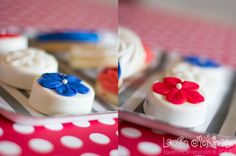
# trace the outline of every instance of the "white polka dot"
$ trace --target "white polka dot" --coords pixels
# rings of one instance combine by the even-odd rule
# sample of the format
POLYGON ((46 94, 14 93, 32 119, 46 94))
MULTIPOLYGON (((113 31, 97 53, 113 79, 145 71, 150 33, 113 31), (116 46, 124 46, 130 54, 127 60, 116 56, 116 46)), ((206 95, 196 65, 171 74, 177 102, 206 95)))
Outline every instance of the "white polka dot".
POLYGON ((129 150, 125 147, 121 145, 118 145, 118 152, 120 156, 129 156, 130 154, 129 150))
POLYGON ((175 140, 171 140, 173 141, 168 142, 169 147, 177 151, 183 152, 188 150, 190 148, 189 145, 190 144, 184 143, 186 142, 175 140))
POLYGON ((84 153, 79 156, 100 156, 98 154, 92 153, 84 153))
POLYGON ((230 152, 223 152, 222 154, 221 152, 219 156, 236 156, 236 154, 234 154, 230 152))
POLYGON ((28 125, 24 125, 15 123, 13 124, 13 128, 16 132, 24 134, 30 134, 34 132, 34 127, 28 125))
POLYGON ((55 131, 58 131, 63 129, 63 125, 61 124, 50 124, 43 126, 47 129, 55 131))
POLYGON ((150 142, 140 142, 138 145, 138 149, 141 153, 146 154, 153 155, 157 155, 161 153, 161 147, 158 145, 154 143, 150 142))
POLYGON ((125 136, 131 138, 139 138, 142 134, 138 129, 127 127, 121 129, 121 133, 125 136))
POLYGON ((100 156, 98 154, 94 153, 84 153, 79 156, 100 156))
POLYGON ((15 143, 10 141, 0 141, 0 155, 20 155, 22 151, 21 147, 15 143))
POLYGON ((71 122, 76 126, 85 128, 90 126, 90 122, 88 121, 78 121, 74 122, 71 122))
POLYGON ((4 135, 2 134, 4 133, 2 128, 0 126, 0 136, 4 135))
POLYGON ((117 129, 116 134, 118 137, 118 131, 117 129))
POLYGON ((108 144, 110 141, 110 139, 105 135, 98 133, 93 133, 89 135, 89 138, 94 142, 100 144, 108 144))
POLYGON ((115 120, 113 119, 108 119, 110 118, 106 119, 99 119, 98 121, 101 123, 108 125, 114 125, 115 124, 115 120))
POLYGON ((110 151, 109 155, 112 156, 118 156, 118 151, 119 150, 115 149, 111 151, 110 151))
POLYGON ((65 146, 69 148, 78 148, 82 147, 83 143, 81 140, 81 139, 78 138, 73 136, 63 136, 60 141, 61 141, 61 143, 65 146))
POLYGON ((53 149, 53 145, 48 141, 44 139, 38 138, 33 138, 35 139, 31 139, 29 142, 29 147, 36 152, 43 153, 48 153, 52 151, 53 149))

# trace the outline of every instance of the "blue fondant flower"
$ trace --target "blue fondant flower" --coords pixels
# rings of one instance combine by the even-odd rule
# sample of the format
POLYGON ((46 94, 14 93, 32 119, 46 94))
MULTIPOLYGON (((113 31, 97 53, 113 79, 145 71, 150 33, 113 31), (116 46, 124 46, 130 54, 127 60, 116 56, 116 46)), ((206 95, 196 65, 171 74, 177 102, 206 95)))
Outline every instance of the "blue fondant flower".
POLYGON ((89 88, 82 84, 81 82, 82 82, 78 77, 71 75, 62 74, 58 73, 45 73, 38 79, 38 83, 42 86, 46 88, 55 90, 58 94, 65 96, 73 96, 77 94, 75 93, 85 94, 89 92, 89 88))
POLYGON ((89 31, 65 31, 63 32, 54 32, 43 34, 39 34, 41 35, 37 36, 37 40, 42 41, 68 41, 75 42, 73 41, 80 42, 85 42, 96 43, 100 41, 100 37, 98 33, 97 32, 89 31))
POLYGON ((184 57, 184 60, 189 63, 193 65, 198 66, 205 68, 210 68, 208 67, 215 68, 220 66, 220 65, 212 60, 204 58, 202 58, 195 56, 188 56, 184 57))
POLYGON ((118 60, 118 79, 120 79, 121 71, 120 64, 118 60))

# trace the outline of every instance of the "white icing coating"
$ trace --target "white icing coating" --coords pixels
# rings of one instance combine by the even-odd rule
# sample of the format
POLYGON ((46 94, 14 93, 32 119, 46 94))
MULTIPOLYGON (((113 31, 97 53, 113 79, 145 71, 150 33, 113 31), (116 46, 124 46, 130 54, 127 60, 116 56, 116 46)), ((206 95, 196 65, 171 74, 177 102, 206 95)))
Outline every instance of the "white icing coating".
POLYGON ((1 58, 0 66, 0 70, 1 80, 6 83, 18 88, 29 90, 31 90, 32 85, 35 78, 45 73, 57 72, 58 70, 58 63, 54 56, 48 54, 42 50, 30 48, 20 51, 16 51, 8 54, 1 58))
POLYGON ((42 87, 35 79, 33 85, 29 100, 30 105, 36 110, 42 113, 50 115, 61 114, 83 114, 91 112, 92 105, 94 100, 95 93, 93 88, 88 84, 86 82, 82 82, 85 86, 89 88, 89 92, 85 94, 80 94, 78 93, 74 96, 69 97, 60 95, 58 94, 53 90, 42 87))
POLYGON ((224 80, 224 69, 223 67, 211 68, 204 68, 192 65, 188 63, 181 60, 180 60, 175 63, 168 69, 167 70, 165 76, 171 76, 180 78, 184 80, 195 82, 197 82, 201 87, 202 85, 202 89, 205 94, 211 94, 215 91, 220 87, 224 80))
POLYGON ((123 78, 126 78, 134 74, 139 71, 144 67, 145 63, 146 55, 145 50, 143 46, 142 42, 139 36, 135 33, 130 30, 126 29, 127 28, 120 27, 118 30, 118 38, 119 38, 118 42, 119 48, 118 46, 119 52, 119 59, 123 78))
POLYGON ((201 125, 205 120, 205 118, 207 110, 208 105, 205 102, 196 104, 192 104, 188 102, 185 103, 180 105, 176 105, 171 103, 166 100, 165 96, 153 92, 152 87, 150 87, 147 96, 146 101, 144 105, 144 109, 145 113, 155 117, 159 120, 163 121, 176 126, 181 127, 191 128, 194 127, 201 125))
POLYGON ((17 36, 15 37, 10 37, 0 38, 0 55, 5 55, 10 52, 15 51, 17 51, 25 49, 28 47, 28 39, 26 37, 22 36, 17 36))

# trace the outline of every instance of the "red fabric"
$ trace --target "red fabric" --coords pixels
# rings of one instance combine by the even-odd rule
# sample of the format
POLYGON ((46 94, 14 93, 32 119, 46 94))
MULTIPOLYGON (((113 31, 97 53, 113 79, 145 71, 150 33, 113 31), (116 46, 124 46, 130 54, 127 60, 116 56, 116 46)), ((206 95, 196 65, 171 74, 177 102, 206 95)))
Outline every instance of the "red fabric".
POLYGON ((124 121, 120 121, 122 122, 119 122, 119 151, 121 151, 124 153, 130 153, 131 156, 164 156, 168 155, 179 156, 191 156, 195 155, 212 156, 218 156, 221 154, 224 156, 223 154, 227 155, 228 154, 229 156, 235 154, 236 156, 236 146, 220 147, 221 146, 212 147, 200 146, 203 144, 198 143, 195 147, 190 144, 192 140, 188 140, 181 136, 174 136, 161 131, 151 130, 151 129, 124 121), (172 140, 180 142, 184 142, 184 144, 178 148, 179 147, 170 146, 166 146, 168 141, 169 141, 172 140), (151 146, 146 146, 147 150, 143 149, 140 145, 143 143, 150 143, 156 145, 151 148, 149 147, 151 146), (131 128, 132 130, 128 131, 124 129, 131 128), (152 153, 147 153, 147 151, 152 151, 152 153), (187 140, 187 147, 185 144, 186 140, 187 140), (153 148, 155 149, 157 150, 153 150, 153 148), (125 147, 126 151, 124 149, 125 147), (135 133, 136 135, 133 134, 135 133))
MULTIPOLYGON (((75 125, 71 123, 67 123, 62 125, 64 127, 60 130, 50 130, 42 126, 34 127, 34 131, 31 133, 26 133, 24 134, 17 131, 13 128, 14 123, 8 120, 2 116, 0 116, 0 128, 2 132, 0 136, 0 145, 4 141, 8 141, 12 142, 16 144, 20 147, 21 151, 20 153, 15 155, 29 156, 44 155, 48 156, 57 155, 63 156, 74 155, 80 155, 84 153, 91 153, 99 155, 108 155, 113 149, 117 149, 118 138, 117 136, 118 122, 116 118, 114 123, 107 124, 97 121, 89 121, 90 125, 87 127, 80 127, 75 125), (41 138, 46 140, 50 142, 53 147, 52 151, 44 153, 44 154, 36 151, 32 149, 29 145, 30 140, 35 138, 41 138), (69 148, 63 145, 60 140, 64 136, 71 136, 79 138, 82 142, 82 146, 79 148, 69 148), (97 133, 102 134, 106 136, 110 139, 110 142, 106 144, 99 144, 92 141, 88 136, 93 133, 97 133)), ((0 150, 0 156, 4 155, 3 154, 1 148, 0 150)), ((39 144, 38 146, 43 146, 39 144)), ((13 150, 12 148, 8 150, 13 150)))
POLYGON ((118 94, 118 69, 116 68, 108 68, 104 70, 99 74, 98 79, 98 80, 103 88, 106 90, 111 92, 115 94, 118 94))
POLYGON ((99 3, 99 1, 89 0, 70 0, 68 3, 68 0, 38 0, 34 1, 30 0, 1 0, 0 7, 0 28, 11 27, 18 27, 21 29, 26 29, 31 28, 43 31, 59 30, 68 29, 83 29, 85 28, 89 30, 97 29, 102 30, 110 30, 116 32, 117 28, 118 12, 117 11, 118 7, 114 5, 108 5, 105 3, 99 3))
POLYGON ((184 55, 198 55, 216 60, 221 63, 229 65, 236 68, 236 57, 235 53, 236 49, 236 26, 226 25, 220 23, 216 23, 209 21, 205 21, 201 19, 180 15, 177 13, 165 11, 157 7, 146 8, 141 6, 135 5, 133 3, 127 4, 119 3, 119 24, 127 27, 138 33, 145 42, 153 48, 164 50, 167 52, 178 52, 184 55))
POLYGON ((195 104, 200 103, 204 101, 204 97, 197 91, 199 87, 198 83, 186 81, 182 82, 180 79, 173 77, 167 77, 163 79, 163 82, 157 82, 153 84, 153 91, 156 93, 166 96, 167 101, 168 101, 174 104, 182 104, 186 102, 191 102, 189 103, 195 104))

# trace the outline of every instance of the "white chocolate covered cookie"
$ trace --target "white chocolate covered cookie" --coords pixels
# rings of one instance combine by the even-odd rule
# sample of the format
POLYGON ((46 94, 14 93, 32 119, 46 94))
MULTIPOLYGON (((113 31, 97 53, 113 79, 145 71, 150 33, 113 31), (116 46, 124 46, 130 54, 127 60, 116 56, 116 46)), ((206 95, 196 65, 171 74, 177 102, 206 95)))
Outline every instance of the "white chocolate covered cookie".
POLYGON ((1 58, 0 65, 0 69, 1 81, 14 87, 22 89, 31 90, 32 85, 35 78, 46 72, 57 72, 58 70, 58 64, 57 60, 53 56, 46 53, 45 51, 37 49, 30 48, 21 51, 17 51, 10 53, 5 56, 1 58))
POLYGON ((72 75, 68 75, 57 73, 44 73, 39 79, 35 80, 32 89, 29 100, 30 105, 36 110, 42 113, 50 115, 61 114, 83 114, 91 112, 93 102, 95 93, 92 87, 87 83, 81 80, 77 77, 72 75))
POLYGON ((10 52, 15 51, 17 51, 25 49, 28 47, 28 41, 26 37, 16 34, 8 34, 4 33, 6 34, 0 34, 0 55, 5 55, 10 52))
POLYGON ((119 60, 121 68, 122 73, 122 77, 123 79, 127 78, 141 70, 145 67, 146 59, 146 55, 145 48, 140 38, 137 34, 130 30, 126 28, 120 27, 118 30, 119 39, 118 42, 119 48, 118 46, 119 54, 119 60))
POLYGON ((205 120, 207 109, 207 103, 203 102, 206 100, 204 98, 198 90, 200 86, 196 83, 187 81, 183 81, 177 78, 173 77, 167 77, 162 80, 164 81, 157 82, 153 82, 151 86, 148 90, 147 98, 144 105, 144 109, 145 113, 153 116, 160 120, 176 126, 190 128, 198 126, 202 124, 205 120))

